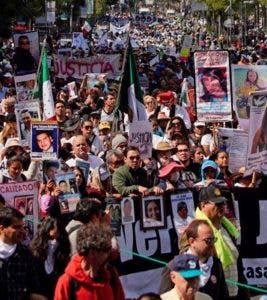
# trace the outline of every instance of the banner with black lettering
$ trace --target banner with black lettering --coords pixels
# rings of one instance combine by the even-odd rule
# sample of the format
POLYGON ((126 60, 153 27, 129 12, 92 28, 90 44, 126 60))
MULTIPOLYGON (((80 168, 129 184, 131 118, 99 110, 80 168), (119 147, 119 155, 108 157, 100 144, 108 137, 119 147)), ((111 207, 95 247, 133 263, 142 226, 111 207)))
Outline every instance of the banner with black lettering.
MULTIPOLYGON (((123 200, 121 209, 123 218, 127 221, 122 221, 121 235, 117 237, 119 242, 121 254, 121 262, 118 268, 127 299, 136 299, 140 294, 151 291, 158 292, 163 265, 162 262, 169 262, 174 256, 178 254, 178 237, 176 231, 177 214, 178 206, 185 205, 188 207, 188 219, 192 220, 198 197, 198 192, 182 191, 178 193, 167 194, 162 197, 156 196, 137 199, 130 201, 123 200), (155 218, 155 221, 147 223, 148 218, 155 218), (149 260, 143 257, 145 256, 153 260, 149 260)), ((244 274, 247 279, 249 285, 259 285, 266 284, 267 274, 267 200, 267 191, 265 190, 242 188, 234 188, 229 195, 233 200, 227 205, 235 212, 237 220, 237 224, 240 224, 241 234, 237 244, 244 268, 244 274)))

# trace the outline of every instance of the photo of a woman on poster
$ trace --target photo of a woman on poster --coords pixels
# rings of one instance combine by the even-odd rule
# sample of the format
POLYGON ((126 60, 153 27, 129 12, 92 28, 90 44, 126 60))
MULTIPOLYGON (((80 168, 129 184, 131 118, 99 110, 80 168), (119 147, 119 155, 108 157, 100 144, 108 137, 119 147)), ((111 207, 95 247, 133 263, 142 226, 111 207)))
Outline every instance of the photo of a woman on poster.
POLYGON ((200 85, 202 88, 202 94, 199 99, 199 102, 216 102, 228 102, 227 89, 226 72, 226 68, 204 68, 199 70, 199 81, 200 85))
POLYGON ((263 119, 261 125, 256 131, 254 136, 253 139, 251 150, 251 154, 258 153, 256 152, 261 152, 265 150, 267 150, 267 104, 265 110, 263 117, 263 119))

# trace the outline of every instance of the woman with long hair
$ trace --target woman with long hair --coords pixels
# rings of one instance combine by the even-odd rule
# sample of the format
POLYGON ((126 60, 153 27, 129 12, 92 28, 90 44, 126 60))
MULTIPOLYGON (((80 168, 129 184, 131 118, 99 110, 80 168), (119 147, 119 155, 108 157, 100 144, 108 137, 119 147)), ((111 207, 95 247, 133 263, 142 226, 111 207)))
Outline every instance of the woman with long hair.
POLYGON ((45 217, 42 221, 37 230, 30 245, 30 249, 39 267, 39 272, 42 278, 42 282, 45 287, 46 295, 48 299, 53 299, 54 291, 55 286, 60 275, 64 273, 64 270, 68 263, 70 258, 70 244, 67 232, 59 220, 51 217, 45 217))

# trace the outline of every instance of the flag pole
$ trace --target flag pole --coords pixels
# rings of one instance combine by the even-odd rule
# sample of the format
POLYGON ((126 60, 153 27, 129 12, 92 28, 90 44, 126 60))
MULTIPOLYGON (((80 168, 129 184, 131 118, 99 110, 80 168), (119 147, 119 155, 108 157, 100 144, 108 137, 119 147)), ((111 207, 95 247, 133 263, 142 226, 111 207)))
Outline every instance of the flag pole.
MULTIPOLYGON (((119 96, 120 96, 122 84, 122 79, 124 75, 125 69, 126 60, 128 55, 127 56, 129 49, 130 38, 130 34, 131 22, 127 33, 126 42, 126 47, 124 53, 123 61, 122 66, 122 74, 120 82, 118 91, 116 100, 115 109, 116 109, 119 96)), ((112 124, 111 131, 112 133, 116 133, 118 130, 118 118, 115 113, 115 115, 112 124)))
POLYGON ((42 63, 42 60, 44 52, 46 46, 46 42, 47 36, 46 34, 43 41, 43 43, 40 56, 37 69, 36 75, 36 79, 34 88, 33 92, 34 91, 31 97, 31 100, 33 100, 34 96, 35 95, 38 83, 38 78, 42 63))

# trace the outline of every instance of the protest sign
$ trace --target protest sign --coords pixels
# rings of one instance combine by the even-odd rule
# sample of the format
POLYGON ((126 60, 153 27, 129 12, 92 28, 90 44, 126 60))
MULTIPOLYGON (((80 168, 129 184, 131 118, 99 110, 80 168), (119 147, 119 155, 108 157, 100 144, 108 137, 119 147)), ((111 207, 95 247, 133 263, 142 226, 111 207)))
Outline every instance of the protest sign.
POLYGON ((31 125, 32 121, 40 121, 41 119, 40 107, 39 102, 35 101, 29 101, 25 102, 21 102, 15 105, 16 122, 17 122, 18 135, 22 145, 29 146, 31 142, 31 125))
POLYGON ((250 111, 251 93, 267 89, 267 71, 266 66, 256 65, 232 65, 232 75, 233 97, 233 107, 235 111, 241 128, 248 132, 249 131, 250 111))
POLYGON ((150 122, 148 121, 136 121, 129 124, 129 145, 135 146, 140 149, 139 150, 142 157, 143 158, 147 158, 151 157, 152 153, 152 135, 153 137, 152 130, 152 126, 150 122))
POLYGON ((36 75, 34 72, 33 74, 29 74, 20 76, 14 76, 16 92, 17 96, 17 101, 19 102, 23 101, 32 100, 33 96, 34 89, 36 80, 36 75))
POLYGON ((48 159, 55 159, 57 158, 58 146, 58 127, 57 123, 45 122, 32 122, 32 126, 31 147, 31 157, 33 158, 48 159))
POLYGON ((38 204, 38 186, 37 181, 26 181, 24 182, 15 182, 3 184, 0 184, 0 193, 4 198, 6 202, 6 206, 10 206, 15 208, 19 210, 22 214, 26 216, 26 220, 28 219, 31 220, 27 222, 27 228, 31 238, 33 233, 37 228, 38 222, 34 222, 33 220, 38 220, 38 211, 39 213, 38 204))
POLYGON ((240 129, 226 128, 220 128, 219 126, 218 131, 218 148, 221 150, 227 151, 229 154, 229 171, 232 173, 239 172, 240 168, 245 166, 246 164, 247 151, 248 143, 248 134, 247 132, 240 129))
POLYGON ((231 121, 232 119, 231 97, 230 78, 229 55, 227 51, 203 51, 194 53, 195 70, 196 92, 196 103, 197 117, 199 121, 211 122, 220 121, 231 121))
POLYGON ((249 137, 249 141, 247 151, 247 155, 246 170, 245 175, 249 175, 255 172, 262 172, 267 175, 267 91, 262 92, 256 92, 252 93, 251 97, 250 116, 249 137))
MULTIPOLYGON (((24 39, 24 42, 27 40, 29 43, 29 50, 34 59, 35 63, 35 68, 37 68, 39 60, 40 55, 39 36, 38 31, 30 31, 32 32, 14 33, 13 36, 14 44, 15 48, 17 48, 21 46, 20 43, 21 39, 24 39), (25 37, 26 37, 25 40, 24 37, 25 37)), ((23 55, 19 58, 23 59, 23 55)), ((24 62, 21 63, 25 63, 25 60, 24 62)), ((24 72, 20 73, 23 74, 24 72)))
MULTIPOLYGON (((127 299, 136 299, 140 294, 148 292, 158 292, 159 288, 159 282, 164 264, 169 262, 174 256, 178 254, 178 240, 175 228, 175 222, 174 208, 172 208, 172 199, 176 199, 175 204, 180 201, 177 199, 185 200, 188 204, 189 210, 193 211, 191 196, 188 196, 188 191, 183 191, 178 193, 174 192, 171 196, 164 194, 164 203, 166 207, 166 215, 167 227, 164 229, 158 229, 140 230, 141 206, 141 201, 134 201, 135 218, 135 222, 126 224, 122 224, 121 233, 117 238, 120 246, 120 254, 121 262, 118 266, 120 276, 127 299)), ((267 238, 267 234, 266 230, 267 222, 266 216, 267 210, 267 195, 266 190, 235 188, 231 191, 234 196, 232 202, 233 202, 234 210, 241 228, 241 234, 238 243, 239 256, 243 259, 244 270, 240 270, 248 280, 248 284, 266 284, 267 238)), ((194 191, 194 203, 198 198, 198 191, 194 191)))
POLYGON ((56 174, 55 176, 55 180, 61 192, 59 196, 58 196, 60 208, 62 214, 73 212, 75 211, 76 207, 77 204, 80 199, 80 196, 77 189, 75 175, 74 173, 64 173, 60 174, 56 174))
POLYGON ((86 73, 106 73, 108 78, 114 79, 119 73, 119 65, 120 55, 114 54, 116 55, 108 55, 100 54, 102 55, 97 55, 89 57, 82 59, 73 59, 60 56, 54 56, 54 65, 55 77, 63 78, 65 79, 70 76, 81 80, 86 73))

